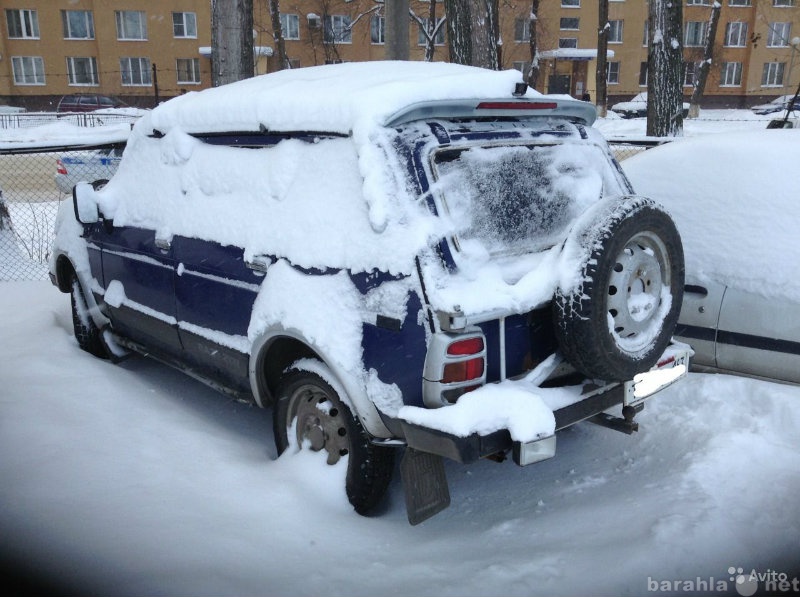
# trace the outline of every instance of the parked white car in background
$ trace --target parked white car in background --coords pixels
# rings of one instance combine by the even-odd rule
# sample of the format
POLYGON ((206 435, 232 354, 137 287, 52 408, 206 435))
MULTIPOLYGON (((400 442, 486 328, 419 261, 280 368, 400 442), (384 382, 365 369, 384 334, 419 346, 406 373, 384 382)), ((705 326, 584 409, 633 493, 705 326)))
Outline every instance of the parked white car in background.
POLYGON ((778 97, 767 103, 758 105, 751 107, 751 111, 760 115, 782 112, 788 109, 795 111, 800 111, 800 98, 794 100, 795 94, 790 94, 778 97))
MULTIPOLYGON (((639 93, 630 100, 626 102, 620 102, 613 105, 611 110, 624 118, 647 117, 647 92, 639 93)), ((683 114, 684 118, 688 116, 689 107, 689 103, 683 101, 683 114)))
POLYGON ((93 182, 100 180, 108 180, 116 171, 119 165, 124 147, 119 146, 87 151, 73 152, 59 156, 56 163, 55 185, 61 193, 71 193, 74 186, 80 181, 93 182))
POLYGON ((800 129, 712 135, 680 140, 649 150, 622 163, 636 190, 659 201, 671 211, 683 239, 686 258, 686 287, 676 335, 695 349, 694 366, 800 384, 800 279, 796 260, 800 245, 797 227, 800 216, 796 186, 796 166, 800 158, 800 129))

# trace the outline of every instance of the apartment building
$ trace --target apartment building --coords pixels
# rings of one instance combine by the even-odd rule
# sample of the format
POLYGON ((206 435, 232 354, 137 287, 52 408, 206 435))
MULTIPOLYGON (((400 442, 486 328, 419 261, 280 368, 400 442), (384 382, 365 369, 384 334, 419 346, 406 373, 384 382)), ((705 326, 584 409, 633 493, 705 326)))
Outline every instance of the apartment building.
MULTIPOLYGON (((32 108, 52 106, 63 94, 87 92, 118 96, 135 105, 150 106, 155 100, 210 86, 211 56, 210 0, 0 0, 4 23, 0 31, 0 101, 32 108)), ((795 91, 800 79, 800 11, 795 0, 720 0, 721 12, 704 106, 744 107, 795 91)), ((345 61, 383 60, 385 56, 386 21, 382 0, 280 0, 281 23, 289 60, 293 68, 345 61)), ((541 0, 537 22, 540 74, 537 90, 595 98, 597 57, 598 0, 541 0)), ((648 4, 647 0, 610 0, 607 74, 609 103, 625 99, 647 89, 648 4)), ((409 46, 411 60, 448 60, 443 1, 410 0, 409 46), (428 46, 427 23, 434 23, 433 43, 428 46)), ((530 0, 500 0, 501 66, 526 71, 531 59, 529 39, 530 0)), ((684 0, 685 95, 690 95, 703 53, 703 43, 714 0, 684 0)), ((254 0, 254 39, 257 75, 277 69, 268 0, 254 0)))
POLYGON ((137 107, 153 107, 157 93, 160 99, 210 85, 210 60, 201 56, 200 47, 210 45, 210 2, 204 0, 1 0, 3 25, 0 29, 0 99, 9 104, 35 109, 54 109, 62 95, 77 93, 91 93, 118 97, 137 107))

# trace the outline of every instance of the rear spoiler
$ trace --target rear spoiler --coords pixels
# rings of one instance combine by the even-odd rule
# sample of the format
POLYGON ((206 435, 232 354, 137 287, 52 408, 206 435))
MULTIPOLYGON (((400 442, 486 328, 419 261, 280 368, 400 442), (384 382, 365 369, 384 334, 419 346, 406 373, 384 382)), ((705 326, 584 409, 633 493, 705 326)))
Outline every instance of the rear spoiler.
POLYGON ((391 128, 413 121, 434 118, 456 119, 473 118, 512 117, 523 118, 558 116, 590 127, 596 119, 597 113, 594 105, 576 100, 540 96, 533 98, 515 98, 425 101, 408 105, 387 118, 384 125, 391 128))

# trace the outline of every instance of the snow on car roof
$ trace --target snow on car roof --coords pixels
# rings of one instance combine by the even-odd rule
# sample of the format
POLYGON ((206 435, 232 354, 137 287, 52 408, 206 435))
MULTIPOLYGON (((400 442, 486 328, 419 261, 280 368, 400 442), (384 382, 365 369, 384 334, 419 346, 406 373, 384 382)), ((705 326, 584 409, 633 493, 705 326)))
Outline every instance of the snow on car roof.
POLYGON ((687 272, 702 279, 709 279, 762 295, 797 300, 800 296, 800 281, 796 275, 797 219, 796 166, 800 157, 800 130, 762 130, 756 131, 718 134, 677 140, 642 153, 623 162, 623 167, 636 191, 665 205, 673 216, 683 239, 687 272))
MULTIPOLYGON (((511 98, 515 83, 522 81, 519 70, 495 71, 453 64, 397 61, 338 64, 287 70, 251 78, 228 85, 182 95, 157 107, 142 124, 166 133, 176 126, 187 132, 212 132, 258 130, 260 126, 272 131, 322 131, 348 134, 383 122, 391 115, 408 105, 426 101, 505 97, 511 98)), ((525 97, 541 97, 536 91, 528 90, 525 97)))

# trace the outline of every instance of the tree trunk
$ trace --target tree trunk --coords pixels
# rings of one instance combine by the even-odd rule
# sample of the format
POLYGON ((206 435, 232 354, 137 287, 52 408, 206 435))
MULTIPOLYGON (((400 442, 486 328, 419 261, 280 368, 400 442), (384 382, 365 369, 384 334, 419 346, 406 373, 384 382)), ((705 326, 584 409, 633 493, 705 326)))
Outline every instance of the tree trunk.
POLYGON ((429 62, 433 61, 435 50, 435 39, 438 29, 436 15, 436 5, 436 0, 429 2, 429 9, 425 31, 426 31, 425 61, 429 62))
POLYGON ((212 0, 212 85, 217 86, 252 77, 254 73, 253 30, 253 0, 212 0))
POLYGON ((607 56, 608 36, 609 32, 608 11, 609 7, 608 0, 599 0, 598 38, 597 47, 596 74, 596 95, 595 102, 598 114, 601 118, 606 116, 607 102, 607 71, 608 67, 607 56))
POLYGON ((282 29, 282 25, 280 19, 280 13, 279 0, 269 0, 269 6, 273 32, 273 36, 275 43, 275 56, 276 70, 282 70, 289 67, 288 58, 286 54, 284 35, 282 29))
POLYGON ((499 70, 499 37, 498 0, 444 0, 447 17, 448 39, 450 51, 450 61, 455 63, 482 67, 495 70, 499 70))
POLYGON ((535 89, 538 82, 539 72, 538 39, 538 17, 540 0, 532 0, 531 10, 529 24, 529 42, 531 62, 526 78, 526 80, 530 88, 535 89))
POLYGON ((683 130, 682 100, 682 88, 683 54, 682 45, 682 2, 673 0, 650 0, 649 10, 650 46, 648 56, 648 83, 647 132, 648 136, 682 136, 683 130))
POLYGON ((447 17, 447 30, 450 55, 450 62, 467 65, 472 65, 472 44, 470 0, 445 0, 444 4, 447 17))
POLYGON ((385 58, 388 60, 409 60, 410 55, 409 38, 409 0, 385 0, 385 16, 386 20, 385 29, 385 58))
POLYGON ((714 2, 712 6, 704 47, 704 53, 690 102, 689 118, 697 118, 699 115, 701 101, 703 96, 708 75, 712 63, 714 46, 719 19, 721 11, 721 6, 718 2, 714 2))

